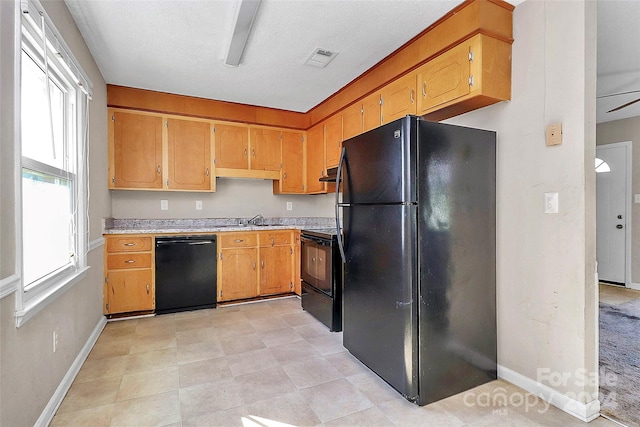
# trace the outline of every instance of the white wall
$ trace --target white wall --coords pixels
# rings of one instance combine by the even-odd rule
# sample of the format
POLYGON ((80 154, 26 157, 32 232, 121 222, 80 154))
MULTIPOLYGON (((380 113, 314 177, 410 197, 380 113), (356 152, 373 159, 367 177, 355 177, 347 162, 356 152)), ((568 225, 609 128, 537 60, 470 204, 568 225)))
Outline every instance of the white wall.
MULTIPOLYGON (((636 117, 597 124, 596 144, 601 145, 619 142, 628 141, 632 141, 632 187, 631 192, 633 195, 640 194, 640 117, 636 117)), ((631 264, 632 270, 631 275, 632 282, 636 284, 640 284, 640 204, 634 203, 632 198, 632 243, 631 264)))
MULTIPOLYGON (((32 426, 38 419, 90 335, 102 318, 102 247, 89 252, 88 263, 91 267, 87 276, 18 329, 14 326, 15 299, 13 293, 0 300, 0 425, 10 427, 32 426), (57 327, 60 331, 58 352, 52 353, 52 333, 57 327)), ((94 96, 90 106, 90 191, 90 241, 101 237, 101 218, 111 216, 110 197, 106 189, 107 128, 106 85, 67 9, 61 0, 43 2, 48 14, 94 84, 94 96)), ((14 17, 18 12, 19 2, 1 0, 0 5, 0 47, 2 52, 1 73, 2 152, 0 159, 2 199, 0 214, 0 229, 2 233, 2 278, 13 273, 13 261, 15 254, 15 233, 13 193, 14 189, 13 130, 9 128, 15 117, 12 98, 8 98, 13 86, 14 72, 14 17)))
POLYGON ((533 391, 545 389, 542 385, 551 387, 554 398, 579 396, 577 413, 597 413, 597 384, 582 384, 576 373, 577 368, 597 374, 597 290, 595 282, 595 174, 593 168, 595 148, 595 49, 596 25, 595 1, 530 1, 518 5, 514 12, 514 31, 512 81, 512 101, 498 104, 449 120, 449 122, 497 131, 497 211, 498 219, 497 234, 498 362, 502 376, 533 391), (558 122, 563 125, 563 144, 553 147, 545 146, 545 125, 558 122), (558 192, 560 212, 556 214, 543 214, 543 196, 544 192, 558 192), (556 384, 539 376, 538 368, 570 375, 567 381, 556 384))
POLYGON ((251 217, 260 213, 266 217, 334 217, 334 194, 320 195, 272 195, 272 181, 268 180, 233 178, 217 178, 217 191, 212 193, 171 192, 129 191, 124 190, 112 191, 112 209, 114 218, 192 218, 251 217), (169 211, 160 211, 161 199, 169 200, 169 211), (203 210, 197 211, 194 204, 197 199, 203 201, 203 210), (293 211, 286 211, 286 202, 293 202, 293 211))

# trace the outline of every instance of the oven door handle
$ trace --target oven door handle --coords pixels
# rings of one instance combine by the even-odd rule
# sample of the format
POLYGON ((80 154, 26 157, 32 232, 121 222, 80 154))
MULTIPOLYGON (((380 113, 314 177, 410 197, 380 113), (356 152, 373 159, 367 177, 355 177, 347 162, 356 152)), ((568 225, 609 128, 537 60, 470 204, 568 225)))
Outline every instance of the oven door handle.
POLYGON ((337 239, 338 246, 343 263, 346 263, 346 258, 345 254, 340 221, 340 217, 339 194, 342 171, 343 166, 346 152, 346 148, 342 147, 338 166, 337 171, 336 179, 335 200, 335 215, 336 219, 337 239))

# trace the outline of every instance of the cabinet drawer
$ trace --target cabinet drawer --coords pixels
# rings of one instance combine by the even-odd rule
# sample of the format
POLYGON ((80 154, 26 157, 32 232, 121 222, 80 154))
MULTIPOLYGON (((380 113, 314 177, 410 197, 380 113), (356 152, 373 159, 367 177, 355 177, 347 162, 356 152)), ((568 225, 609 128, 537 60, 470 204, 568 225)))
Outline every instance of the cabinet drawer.
POLYGON ((222 248, 237 247, 253 247, 257 246, 257 238, 256 233, 241 233, 237 234, 223 234, 219 235, 220 240, 222 248))
POLYGON ((121 269, 144 268, 150 268, 151 264, 151 253, 143 253, 141 254, 115 254, 107 256, 107 267, 109 270, 114 269, 121 269))
POLYGON ((151 237, 107 237, 107 252, 111 253, 116 252, 151 251, 151 237))
POLYGON ((273 232, 261 232, 259 235, 260 246, 268 246, 283 245, 290 244, 292 240, 291 237, 292 233, 288 231, 287 232, 279 231, 275 231, 273 232))

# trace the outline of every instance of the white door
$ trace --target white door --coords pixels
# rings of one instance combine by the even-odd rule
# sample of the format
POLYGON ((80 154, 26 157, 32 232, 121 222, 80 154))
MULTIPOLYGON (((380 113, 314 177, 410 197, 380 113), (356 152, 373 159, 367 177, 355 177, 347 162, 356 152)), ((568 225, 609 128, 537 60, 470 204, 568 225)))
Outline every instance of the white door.
POLYGON ((625 284, 626 260, 626 238, 627 216, 627 144, 611 144, 611 146, 606 145, 598 146, 596 152, 596 224, 598 275, 600 280, 625 284))

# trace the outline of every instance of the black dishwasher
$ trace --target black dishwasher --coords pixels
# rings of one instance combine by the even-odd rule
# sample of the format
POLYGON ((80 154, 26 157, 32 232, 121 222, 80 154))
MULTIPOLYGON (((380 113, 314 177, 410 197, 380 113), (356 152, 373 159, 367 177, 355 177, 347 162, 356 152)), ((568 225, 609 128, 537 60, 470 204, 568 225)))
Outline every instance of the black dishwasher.
POLYGON ((216 307, 217 295, 217 248, 215 235, 195 235, 187 236, 155 237, 155 271, 156 313, 160 314, 216 307))

